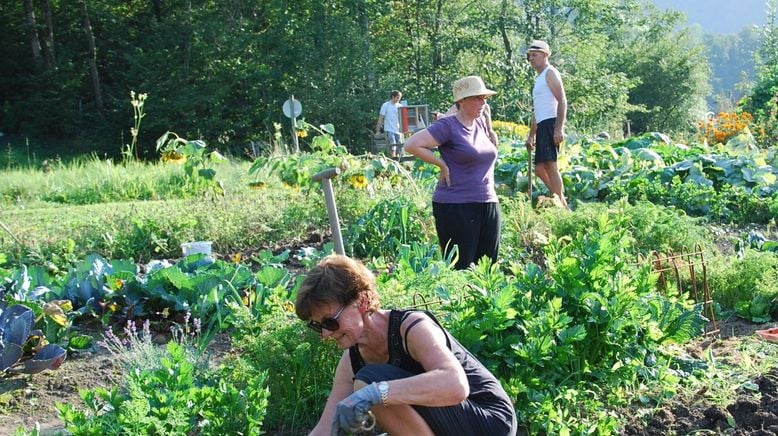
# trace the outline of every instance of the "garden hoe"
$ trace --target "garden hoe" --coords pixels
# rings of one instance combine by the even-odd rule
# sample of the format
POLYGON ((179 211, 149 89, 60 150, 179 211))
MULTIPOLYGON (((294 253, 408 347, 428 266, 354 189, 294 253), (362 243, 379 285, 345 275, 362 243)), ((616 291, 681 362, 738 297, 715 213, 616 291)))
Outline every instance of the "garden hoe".
POLYGON ((532 180, 533 176, 532 161, 532 149, 527 146, 528 156, 528 181, 527 194, 530 202, 530 206, 532 206, 532 180))
POLYGON ((345 255, 344 247, 340 229, 336 203, 330 179, 340 174, 340 168, 329 168, 312 176, 313 182, 321 182, 323 188, 326 205, 335 246, 335 252, 340 255, 345 255))

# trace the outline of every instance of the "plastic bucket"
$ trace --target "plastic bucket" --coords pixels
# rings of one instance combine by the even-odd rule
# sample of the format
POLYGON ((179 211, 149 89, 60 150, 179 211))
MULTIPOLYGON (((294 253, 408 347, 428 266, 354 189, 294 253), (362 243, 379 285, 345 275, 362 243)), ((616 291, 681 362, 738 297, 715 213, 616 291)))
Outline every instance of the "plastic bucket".
POLYGON ((212 241, 195 241, 181 244, 181 247, 184 257, 194 254, 205 254, 206 256, 210 256, 212 252, 212 241))

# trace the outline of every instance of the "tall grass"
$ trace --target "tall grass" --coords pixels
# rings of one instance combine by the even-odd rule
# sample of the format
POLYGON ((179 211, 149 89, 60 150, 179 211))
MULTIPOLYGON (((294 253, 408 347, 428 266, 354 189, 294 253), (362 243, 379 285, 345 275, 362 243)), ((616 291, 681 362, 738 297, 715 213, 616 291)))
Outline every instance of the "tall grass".
MULTIPOLYGON (((28 167, 0 171, 0 203, 33 206, 41 202, 79 205, 142 200, 159 200, 188 198, 198 195, 188 185, 181 166, 176 164, 148 163, 133 161, 118 164, 109 159, 105 160, 93 155, 87 158, 77 159, 69 163, 53 160, 38 168, 28 167)), ((247 189, 241 180, 247 172, 248 164, 227 162, 216 166, 216 177, 235 190, 247 189)))
POLYGON ((327 216, 315 193, 304 193, 289 189, 275 189, 255 192, 248 192, 211 199, 197 198, 177 200, 123 202, 86 205, 59 205, 29 209, 5 209, 0 218, 23 244, 20 248, 8 233, 0 233, 0 253, 9 253, 19 260, 43 261, 61 259, 71 253, 77 258, 91 252, 97 252, 108 258, 132 258, 142 262, 157 258, 180 257, 180 243, 195 240, 214 240, 214 251, 224 254, 267 248, 290 241, 302 241, 311 233, 323 234, 327 228, 327 216))

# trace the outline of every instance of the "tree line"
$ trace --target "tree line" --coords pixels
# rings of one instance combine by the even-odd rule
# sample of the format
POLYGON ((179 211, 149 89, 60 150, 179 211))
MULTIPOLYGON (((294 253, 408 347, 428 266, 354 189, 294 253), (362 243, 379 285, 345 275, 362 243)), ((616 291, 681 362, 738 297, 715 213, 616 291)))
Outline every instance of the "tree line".
POLYGON ((705 100, 710 91, 709 68, 702 40, 680 25, 683 16, 634 0, 394 0, 238 0, 226 2, 214 0, 76 0, 27 0, 0 3, 0 127, 0 131, 68 138, 94 138, 110 144, 128 142, 133 119, 130 91, 148 94, 139 145, 144 152, 152 151, 155 139, 167 130, 227 147, 242 147, 249 142, 271 143, 278 124, 288 130, 289 122, 280 111, 283 103, 292 94, 303 103, 303 118, 312 124, 333 123, 339 141, 357 152, 365 148, 379 107, 392 89, 400 89, 410 104, 429 104, 433 110, 451 105, 450 84, 458 77, 477 73, 499 94, 491 100, 496 119, 528 122, 534 74, 524 58, 529 40, 546 39, 554 52, 551 60, 562 72, 570 104, 570 127, 580 131, 619 131, 628 119, 632 132, 686 129, 707 111, 705 100))

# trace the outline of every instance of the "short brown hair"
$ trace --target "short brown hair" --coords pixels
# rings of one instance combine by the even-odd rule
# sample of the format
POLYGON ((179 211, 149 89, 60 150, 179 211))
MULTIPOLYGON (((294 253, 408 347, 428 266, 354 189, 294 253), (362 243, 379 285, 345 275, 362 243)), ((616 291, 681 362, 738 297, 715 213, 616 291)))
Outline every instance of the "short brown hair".
POLYGON ((363 299, 367 302, 368 310, 373 311, 379 310, 380 299, 376 290, 375 277, 362 263, 343 255, 330 255, 325 258, 307 274, 297 293, 295 308, 297 316, 304 321, 309 319, 314 308, 331 303, 346 304, 363 299))

